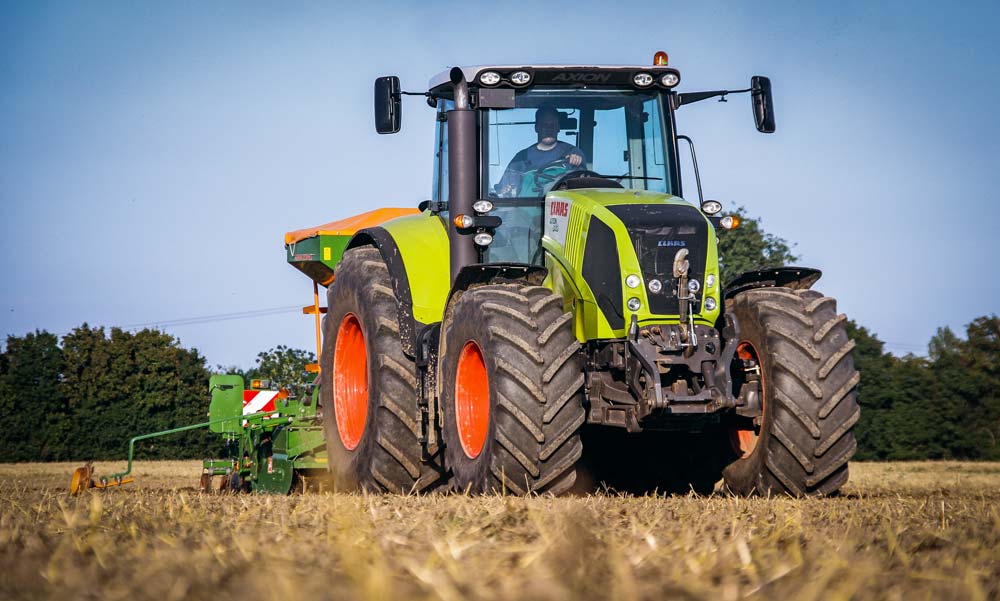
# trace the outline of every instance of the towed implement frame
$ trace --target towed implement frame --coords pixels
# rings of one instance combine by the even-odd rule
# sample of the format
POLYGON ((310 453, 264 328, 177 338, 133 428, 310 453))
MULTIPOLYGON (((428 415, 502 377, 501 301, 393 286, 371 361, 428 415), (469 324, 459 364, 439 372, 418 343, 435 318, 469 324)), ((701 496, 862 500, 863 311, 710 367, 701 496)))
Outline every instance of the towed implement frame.
POLYGON ((242 377, 235 375, 214 375, 210 380, 211 401, 208 421, 132 437, 128 444, 128 462, 125 471, 97 478, 91 462, 75 470, 72 476, 70 492, 75 495, 92 488, 108 488, 134 482, 133 462, 136 443, 187 431, 205 429, 221 436, 227 457, 220 459, 205 459, 199 486, 204 493, 214 490, 212 478, 222 476, 218 491, 288 493, 295 487, 304 488, 313 483, 321 484, 327 471, 326 456, 322 427, 312 394, 301 400, 290 397, 287 390, 265 390, 267 381, 253 381, 252 389, 245 390, 242 377))

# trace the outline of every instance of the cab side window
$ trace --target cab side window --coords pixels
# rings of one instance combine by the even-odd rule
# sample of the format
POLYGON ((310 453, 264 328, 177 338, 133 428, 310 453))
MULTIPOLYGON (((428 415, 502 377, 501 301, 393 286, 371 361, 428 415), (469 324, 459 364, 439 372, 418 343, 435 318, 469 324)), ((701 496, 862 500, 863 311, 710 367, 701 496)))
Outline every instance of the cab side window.
POLYGON ((443 119, 448 110, 452 110, 454 102, 450 100, 438 99, 438 116, 435 140, 434 165, 431 199, 435 201, 448 201, 448 157, 447 122, 443 119))

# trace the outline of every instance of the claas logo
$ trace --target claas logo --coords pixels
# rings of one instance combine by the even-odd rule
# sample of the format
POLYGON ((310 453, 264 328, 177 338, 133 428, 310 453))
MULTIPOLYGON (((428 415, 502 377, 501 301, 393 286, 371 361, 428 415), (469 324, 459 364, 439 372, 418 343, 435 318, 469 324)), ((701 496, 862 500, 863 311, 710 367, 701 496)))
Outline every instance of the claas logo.
POLYGON ((552 216, 562 216, 564 217, 568 215, 569 203, 564 201, 553 201, 551 204, 550 212, 552 216))

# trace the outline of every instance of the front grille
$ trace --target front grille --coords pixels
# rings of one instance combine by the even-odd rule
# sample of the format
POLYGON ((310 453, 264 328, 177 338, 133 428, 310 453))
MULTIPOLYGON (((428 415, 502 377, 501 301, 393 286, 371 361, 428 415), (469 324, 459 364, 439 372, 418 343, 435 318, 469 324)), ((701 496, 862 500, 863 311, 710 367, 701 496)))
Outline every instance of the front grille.
POLYGON ((699 312, 703 293, 708 237, 708 223, 697 208, 686 205, 617 205, 608 207, 626 226, 635 249, 644 281, 647 285, 653 279, 661 280, 663 286, 660 292, 655 294, 646 289, 651 313, 665 315, 679 315, 679 304, 676 293, 677 281, 672 276, 673 260, 678 250, 685 247, 688 251, 689 279, 696 279, 703 286, 696 295, 694 312, 699 312))

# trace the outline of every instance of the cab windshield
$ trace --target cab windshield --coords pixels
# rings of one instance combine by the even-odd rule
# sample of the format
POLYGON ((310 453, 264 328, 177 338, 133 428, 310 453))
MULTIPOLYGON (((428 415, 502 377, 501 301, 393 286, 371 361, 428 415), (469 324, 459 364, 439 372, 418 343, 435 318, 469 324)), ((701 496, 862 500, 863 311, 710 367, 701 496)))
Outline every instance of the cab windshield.
POLYGON ((674 192, 671 169, 669 119, 662 107, 663 97, 659 92, 640 92, 633 90, 569 90, 562 89, 534 89, 516 94, 514 109, 486 109, 482 131, 484 197, 492 199, 496 208, 493 213, 504 220, 491 245, 482 253, 484 262, 542 263, 543 198, 553 188, 580 176, 599 177, 605 180, 577 181, 585 186, 599 181, 599 185, 665 193, 674 192))
POLYGON ((631 189, 667 192, 672 190, 665 139, 669 139, 660 93, 654 92, 592 90, 535 89, 517 94, 513 109, 490 109, 486 111, 487 126, 483 131, 485 196, 496 198, 541 198, 559 182, 575 175, 599 175, 631 189))

